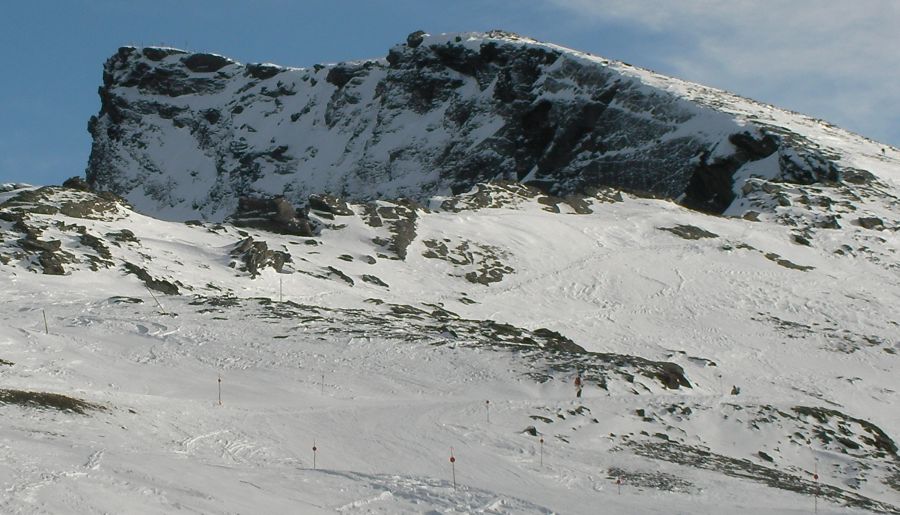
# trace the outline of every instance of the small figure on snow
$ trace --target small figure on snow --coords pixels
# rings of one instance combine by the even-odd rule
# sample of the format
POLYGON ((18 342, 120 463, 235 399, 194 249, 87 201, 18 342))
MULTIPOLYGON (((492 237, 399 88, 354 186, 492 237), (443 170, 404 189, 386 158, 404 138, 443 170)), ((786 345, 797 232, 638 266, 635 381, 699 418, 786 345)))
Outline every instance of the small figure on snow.
POLYGON ((583 381, 581 375, 580 371, 579 371, 576 376, 574 383, 576 390, 576 397, 579 398, 582 396, 583 381))

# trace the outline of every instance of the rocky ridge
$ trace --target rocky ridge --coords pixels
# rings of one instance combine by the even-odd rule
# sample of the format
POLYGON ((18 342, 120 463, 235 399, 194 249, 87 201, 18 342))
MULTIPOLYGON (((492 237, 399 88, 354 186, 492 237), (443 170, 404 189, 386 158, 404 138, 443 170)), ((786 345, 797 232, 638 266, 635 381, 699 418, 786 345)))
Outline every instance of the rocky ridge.
POLYGON ((467 192, 479 183, 501 180, 525 183, 553 196, 584 195, 599 187, 611 187, 641 194, 674 199, 686 206, 715 213, 744 214, 779 198, 776 192, 760 196, 758 182, 798 185, 823 184, 868 186, 875 177, 843 159, 845 152, 811 135, 806 118, 714 90, 506 32, 430 35, 418 32, 390 50, 384 59, 291 69, 269 64, 242 64, 218 55, 191 53, 176 49, 122 47, 104 66, 100 113, 88 125, 94 141, 86 176, 91 188, 119 193, 143 212, 177 220, 197 218, 219 221, 234 213, 241 197, 282 197, 302 210, 313 194, 327 194, 354 201, 407 198, 423 201, 433 196, 467 192))

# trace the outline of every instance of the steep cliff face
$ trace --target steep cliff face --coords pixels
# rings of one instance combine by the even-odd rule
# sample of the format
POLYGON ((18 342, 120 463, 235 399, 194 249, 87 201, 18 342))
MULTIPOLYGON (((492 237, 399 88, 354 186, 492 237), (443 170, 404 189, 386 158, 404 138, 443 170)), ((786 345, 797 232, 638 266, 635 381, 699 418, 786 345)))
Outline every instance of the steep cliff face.
POLYGON ((560 196, 585 192, 602 185, 674 199, 689 207, 717 213, 726 212, 745 193, 744 182, 751 177, 801 183, 841 180, 840 156, 773 120, 797 115, 611 61, 502 32, 432 36, 416 32, 388 52, 387 58, 299 69, 266 64, 241 64, 213 54, 193 54, 169 48, 122 48, 105 63, 99 115, 88 124, 94 140, 86 177, 95 190, 109 190, 125 197, 139 209, 164 218, 220 220, 235 211, 241 195, 282 195, 299 207, 307 203, 309 195, 323 193, 354 200, 407 197, 417 199, 467 191, 476 184, 498 179, 524 182, 560 196))

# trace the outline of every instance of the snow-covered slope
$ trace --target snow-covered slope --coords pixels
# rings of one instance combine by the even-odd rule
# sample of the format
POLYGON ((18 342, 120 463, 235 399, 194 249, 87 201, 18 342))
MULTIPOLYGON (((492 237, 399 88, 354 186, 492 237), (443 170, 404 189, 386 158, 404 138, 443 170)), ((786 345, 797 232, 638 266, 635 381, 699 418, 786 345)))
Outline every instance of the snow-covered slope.
POLYGON ((467 191, 478 183, 494 180, 524 181, 555 195, 590 194, 595 187, 608 186, 676 200, 683 205, 711 212, 742 215, 749 210, 744 184, 753 177, 796 184, 867 179, 863 170, 890 169, 891 178, 898 181, 897 151, 803 116, 616 62, 500 31, 432 36, 416 32, 382 59, 290 69, 270 64, 242 64, 214 54, 192 54, 172 48, 122 48, 105 63, 99 115, 89 123, 94 142, 86 178, 96 190, 110 190, 125 197, 140 211, 173 220, 200 218, 219 222, 234 211, 241 196, 283 195, 296 206, 305 206, 309 194, 326 193, 356 201, 405 197, 419 199, 467 191))
POLYGON ((0 236, 0 399, 0 512, 9 513, 77 512, 330 513, 598 513, 793 513, 846 513, 900 513, 900 465, 896 444, 898 423, 898 230, 897 189, 881 177, 862 186, 788 185, 761 180, 747 198, 779 199, 752 220, 705 215, 672 203, 605 189, 590 197, 561 200, 515 183, 482 184, 462 196, 431 198, 426 204, 380 201, 309 213, 321 233, 313 239, 209 222, 166 222, 137 213, 116 197, 65 188, 0 188, 0 236), (579 400, 571 382, 579 370, 587 383, 579 400), (846 202, 830 193, 857 194, 846 202))

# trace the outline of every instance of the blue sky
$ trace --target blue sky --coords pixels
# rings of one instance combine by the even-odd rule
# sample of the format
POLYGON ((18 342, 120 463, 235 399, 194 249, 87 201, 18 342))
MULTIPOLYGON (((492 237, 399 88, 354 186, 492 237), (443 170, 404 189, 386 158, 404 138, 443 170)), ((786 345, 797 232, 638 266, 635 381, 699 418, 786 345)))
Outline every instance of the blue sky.
POLYGON ((98 111, 102 63, 122 45, 166 45, 219 53, 244 62, 264 61, 293 66, 381 56, 413 30, 422 29, 432 33, 488 30, 501 28, 732 91, 741 95, 820 117, 874 139, 900 147, 900 1, 892 0, 680 0, 456 0, 452 1, 406 0, 305 0, 157 0, 149 3, 123 0, 34 0, 5 3, 0 21, 0 67, 0 182, 18 181, 50 185, 83 173, 90 148, 87 119, 98 111))

